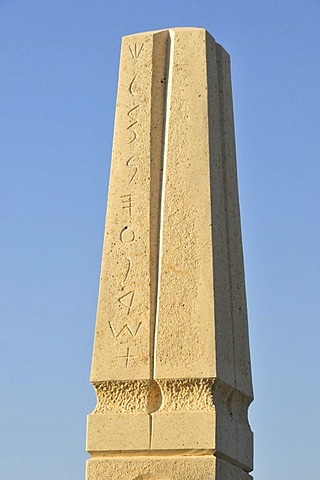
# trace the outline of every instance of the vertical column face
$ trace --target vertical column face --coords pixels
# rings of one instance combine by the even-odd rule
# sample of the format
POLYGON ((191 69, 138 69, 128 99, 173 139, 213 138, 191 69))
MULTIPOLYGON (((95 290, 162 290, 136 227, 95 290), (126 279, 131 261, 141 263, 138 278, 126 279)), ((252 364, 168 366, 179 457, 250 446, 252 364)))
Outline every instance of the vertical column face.
MULTIPOLYGON (((220 127, 221 144, 222 152, 224 185, 226 236, 227 250, 228 277, 230 310, 233 328, 234 370, 234 384, 237 389, 252 398, 253 394, 252 387, 247 314, 244 271, 239 204, 235 146, 231 79, 229 55, 220 45, 216 44, 217 76, 219 93, 220 127)), ((212 38, 209 44, 208 53, 213 47, 212 38)), ((214 150, 214 139, 211 135, 213 145, 210 149, 214 150)))
POLYGON ((155 372, 157 378, 204 377, 216 377, 215 358, 212 243, 211 226, 210 176, 208 125, 208 86, 206 56, 206 31, 199 29, 189 31, 177 29, 171 33, 170 64, 168 80, 168 92, 164 146, 164 173, 162 195, 159 286, 155 372))
POLYGON ((156 294, 158 223, 160 200, 160 174, 162 159, 162 135, 163 127, 166 56, 168 32, 164 31, 157 34, 143 34, 124 38, 122 47, 112 161, 99 297, 92 369, 92 381, 101 381, 111 379, 120 380, 149 379, 151 366, 156 294))
POLYGON ((123 37, 113 148, 91 380, 96 389, 98 399, 96 408, 88 418, 87 448, 93 457, 88 464, 87 480, 180 479, 249 480, 252 467, 252 434, 246 416, 252 397, 251 375, 235 152, 229 56, 204 29, 178 28, 123 37))

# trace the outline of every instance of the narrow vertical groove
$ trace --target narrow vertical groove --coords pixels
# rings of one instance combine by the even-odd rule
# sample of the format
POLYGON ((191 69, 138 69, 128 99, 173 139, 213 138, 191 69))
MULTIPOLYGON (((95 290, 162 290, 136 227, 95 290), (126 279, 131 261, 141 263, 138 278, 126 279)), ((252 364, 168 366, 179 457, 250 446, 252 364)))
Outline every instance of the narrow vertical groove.
POLYGON ((152 379, 155 379, 156 375, 156 352, 159 317, 160 297, 161 262, 162 250, 162 242, 163 222, 164 210, 165 194, 166 180, 167 160, 169 125, 171 101, 172 77, 173 58, 174 38, 174 32, 169 31, 166 60, 166 87, 164 107, 164 137, 162 159, 162 174, 161 183, 160 206, 159 227, 158 250, 157 281, 156 312, 154 331, 154 339, 152 365, 152 379))
POLYGON ((150 234, 149 238, 150 246, 150 334, 150 364, 149 379, 153 379, 154 340, 157 303, 159 250, 158 244, 159 240, 161 197, 161 189, 163 161, 164 128, 165 122, 166 82, 168 39, 169 36, 168 31, 153 34, 152 82, 151 103, 150 160, 150 234))
MULTIPOLYGON (((156 241, 157 249, 155 256, 155 266, 154 279, 155 283, 154 294, 154 305, 152 309, 151 314, 153 329, 150 340, 151 347, 150 378, 150 388, 154 387, 156 368, 156 350, 159 308, 160 283, 161 267, 162 239, 163 213, 166 170, 167 144, 170 103, 170 99, 172 60, 172 32, 168 31, 168 35, 165 54, 165 86, 163 102, 162 119, 162 133, 161 138, 162 140, 159 185, 158 204, 157 202, 158 211, 156 215, 157 223, 157 237, 156 241)), ((149 414, 149 449, 152 450, 153 426, 153 415, 151 411, 149 414)))
POLYGON ((149 413, 149 450, 153 449, 152 448, 153 429, 153 418, 152 413, 149 413))

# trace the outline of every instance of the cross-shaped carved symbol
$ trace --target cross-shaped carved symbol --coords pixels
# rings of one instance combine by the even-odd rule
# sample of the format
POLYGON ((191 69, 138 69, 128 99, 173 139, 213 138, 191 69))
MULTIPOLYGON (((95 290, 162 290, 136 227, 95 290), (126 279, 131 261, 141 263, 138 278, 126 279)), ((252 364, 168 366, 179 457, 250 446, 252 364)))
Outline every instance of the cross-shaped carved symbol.
POLYGON ((126 365, 125 363, 126 368, 127 368, 129 364, 129 360, 132 358, 136 358, 135 357, 134 355, 130 355, 130 347, 127 347, 127 354, 123 356, 117 356, 117 358, 122 358, 126 359, 126 365))

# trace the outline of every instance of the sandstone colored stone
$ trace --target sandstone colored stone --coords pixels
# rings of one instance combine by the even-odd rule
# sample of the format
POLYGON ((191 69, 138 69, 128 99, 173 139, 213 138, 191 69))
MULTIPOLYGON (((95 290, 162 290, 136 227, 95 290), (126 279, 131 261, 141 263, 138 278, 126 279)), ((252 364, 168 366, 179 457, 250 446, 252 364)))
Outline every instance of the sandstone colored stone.
POLYGON ((101 457, 88 460, 87 465, 87 478, 93 479, 124 480, 171 480, 175 479, 184 480, 221 480, 225 479, 230 480, 252 480, 252 476, 235 466, 227 462, 212 455, 194 456, 175 456, 155 455, 151 457, 145 456, 112 457, 108 458, 101 457))
POLYGON ((252 433, 247 418, 248 407, 253 399, 250 360, 236 165, 229 56, 203 28, 177 28, 127 36, 123 38, 106 224, 91 378, 97 394, 97 408, 88 416, 87 449, 92 457, 87 464, 87 480, 157 480, 249 480, 253 457, 252 433))

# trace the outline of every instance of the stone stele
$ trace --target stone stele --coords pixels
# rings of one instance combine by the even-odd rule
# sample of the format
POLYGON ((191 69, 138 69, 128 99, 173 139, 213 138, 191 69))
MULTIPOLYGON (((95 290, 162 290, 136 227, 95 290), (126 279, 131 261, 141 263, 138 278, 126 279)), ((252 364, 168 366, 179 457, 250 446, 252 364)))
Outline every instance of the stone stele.
POLYGON ((249 480, 253 465, 253 438, 247 417, 248 406, 253 399, 237 182, 229 56, 206 30, 199 28, 174 28, 123 37, 108 202, 91 378, 97 397, 96 409, 88 416, 87 449, 91 457, 87 463, 87 480, 249 480))

